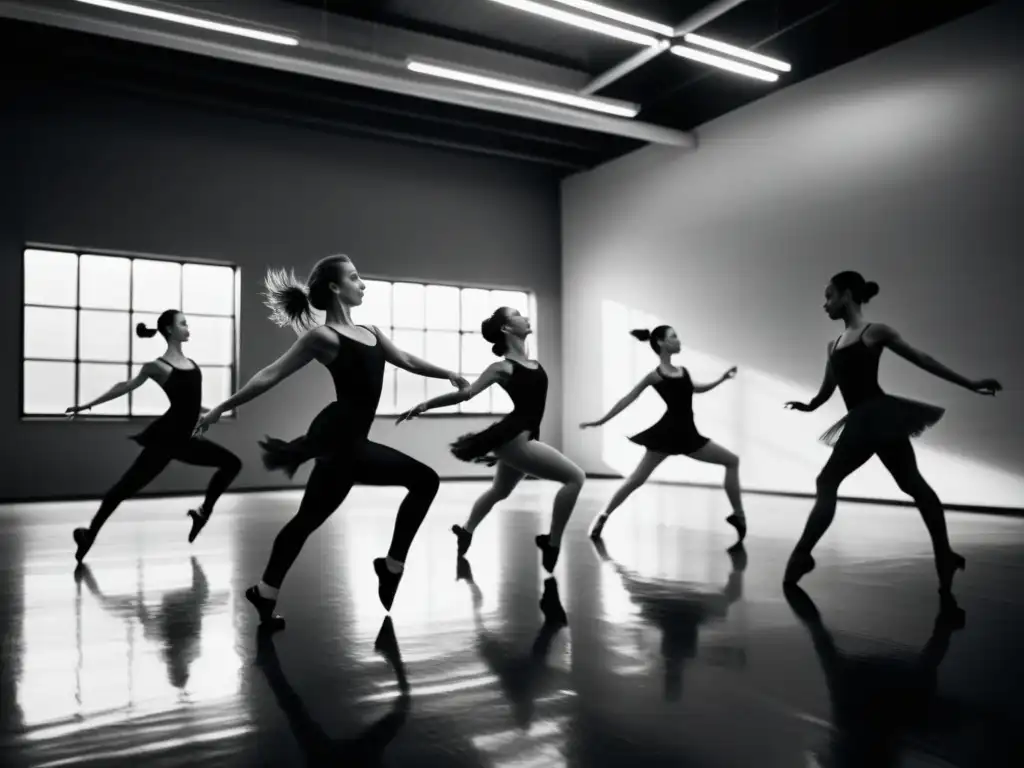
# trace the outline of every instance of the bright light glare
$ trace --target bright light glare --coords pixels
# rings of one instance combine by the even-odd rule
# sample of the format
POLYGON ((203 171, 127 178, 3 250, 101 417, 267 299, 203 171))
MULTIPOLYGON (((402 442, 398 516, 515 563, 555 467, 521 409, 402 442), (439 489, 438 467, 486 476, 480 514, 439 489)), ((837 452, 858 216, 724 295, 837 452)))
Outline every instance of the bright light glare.
POLYGON ((296 46, 299 42, 297 38, 247 28, 203 19, 113 0, 76 0, 82 3, 105 8, 205 29, 283 45, 296 46))
POLYGON ((673 37, 675 28, 637 16, 612 9, 587 0, 551 0, 555 2, 560 3, 594 15, 601 16, 625 24, 648 30, 667 37, 673 37))
POLYGON ((786 62, 759 54, 709 38, 691 33, 684 36, 686 42, 723 53, 782 72, 791 72, 791 66, 786 62))
POLYGON ((750 77, 770 82, 778 81, 778 75, 744 64, 739 63, 713 54, 709 54, 686 46, 673 46, 670 50, 675 55, 695 61, 703 63, 750 77))
POLYGON ((636 107, 620 105, 582 96, 521 84, 463 71, 410 60, 407 64, 409 70, 420 73, 525 96, 536 98, 628 118, 634 118, 640 110, 636 107))
POLYGON ((550 19, 626 41, 647 46, 652 46, 658 44, 659 40, 654 37, 588 18, 549 7, 531 0, 492 0, 509 7, 543 16, 550 19))

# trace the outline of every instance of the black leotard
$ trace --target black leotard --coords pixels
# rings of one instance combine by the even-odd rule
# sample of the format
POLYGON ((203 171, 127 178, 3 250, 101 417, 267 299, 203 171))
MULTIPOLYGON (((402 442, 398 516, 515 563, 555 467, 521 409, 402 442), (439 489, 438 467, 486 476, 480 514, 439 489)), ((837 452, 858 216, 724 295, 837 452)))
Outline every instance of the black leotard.
POLYGON ((171 369, 167 379, 160 385, 166 394, 170 402, 168 410, 154 421, 142 432, 130 438, 146 447, 165 447, 169 449, 177 447, 186 442, 191 438, 200 414, 202 399, 202 372, 193 360, 189 360, 193 367, 189 369, 177 368, 161 357, 157 358, 171 369))
POLYGON ((668 377, 658 368, 659 380, 651 386, 662 398, 668 408, 660 420, 646 430, 630 437, 632 442, 654 451, 669 454, 691 454, 705 446, 710 440, 698 432, 695 425, 692 405, 693 401, 694 385, 687 369, 683 368, 681 377, 668 377))

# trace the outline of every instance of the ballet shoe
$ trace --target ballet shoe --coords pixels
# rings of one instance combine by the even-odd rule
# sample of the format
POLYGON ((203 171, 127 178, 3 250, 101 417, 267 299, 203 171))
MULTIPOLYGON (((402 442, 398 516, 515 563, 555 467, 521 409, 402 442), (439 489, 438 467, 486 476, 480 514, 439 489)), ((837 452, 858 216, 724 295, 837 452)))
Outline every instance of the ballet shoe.
POLYGON ((276 601, 264 597, 259 593, 258 586, 253 585, 245 591, 245 598, 253 605, 257 612, 260 620, 260 630, 264 632, 272 632, 284 629, 286 625, 284 618, 274 613, 276 601))
POLYGON ((744 541, 747 531, 747 526, 745 516, 733 514, 726 518, 726 522, 736 529, 738 536, 737 544, 741 543, 744 541))
POLYGON ((936 564, 939 576, 940 584, 940 593, 951 593, 953 580, 958 570, 965 570, 966 566, 966 560, 960 555, 950 550, 948 554, 939 560, 936 564))
POLYGON ((88 528, 76 528, 73 532, 73 538, 77 546, 75 557, 76 561, 81 564, 94 542, 95 537, 88 528))
POLYGON ((461 558, 465 557, 472 542, 473 534, 460 525, 453 525, 451 531, 457 536, 457 556, 461 558))
POLYGON ((787 564, 783 581, 783 585, 796 585, 803 577, 814 569, 816 564, 812 556, 809 554, 794 552, 791 556, 787 564))
POLYGON ((536 536, 535 541, 536 545, 541 549, 542 555, 542 565, 549 573, 553 572, 556 566, 559 557, 560 549, 550 545, 550 536, 546 534, 536 536))
POLYGON ((390 612, 402 574, 403 573, 393 573, 388 569, 385 558, 377 558, 373 560, 373 566, 378 578, 378 595, 381 602, 386 611, 390 612))
POLYGON ((594 521, 588 535, 591 540, 596 541, 601 539, 604 527, 608 519, 608 515, 601 514, 594 521))
POLYGON ((187 516, 191 518, 192 523, 192 527, 188 537, 189 544, 193 543, 208 521, 210 517, 209 513, 204 513, 201 507, 187 512, 187 516))

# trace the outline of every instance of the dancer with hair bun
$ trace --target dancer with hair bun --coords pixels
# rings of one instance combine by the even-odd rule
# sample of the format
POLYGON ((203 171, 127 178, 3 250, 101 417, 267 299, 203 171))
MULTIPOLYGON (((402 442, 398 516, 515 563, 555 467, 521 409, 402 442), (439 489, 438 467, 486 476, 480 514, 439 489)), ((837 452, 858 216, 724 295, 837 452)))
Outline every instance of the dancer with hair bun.
POLYGON ((186 512, 193 522, 188 541, 193 542, 208 521, 216 502, 240 471, 243 464, 234 453, 211 441, 194 437, 193 430, 202 411, 202 373, 197 364, 182 353, 182 345, 190 336, 186 316, 176 309, 168 309, 158 317, 155 330, 140 323, 135 327, 138 337, 148 338, 158 333, 167 341, 167 350, 162 356, 143 365, 138 375, 127 381, 117 383, 102 395, 85 404, 68 408, 66 412, 71 419, 78 413, 132 392, 148 380, 153 380, 164 390, 170 402, 168 410, 132 439, 143 446, 143 450, 119 481, 107 492, 88 528, 76 528, 72 534, 76 545, 76 560, 81 563, 92 546, 101 528, 120 503, 137 493, 160 474, 173 459, 191 465, 217 468, 209 483, 204 500, 200 506, 186 512))
POLYGON ((453 526, 459 558, 465 556, 471 544, 474 532, 496 503, 508 497, 523 477, 528 475, 560 483, 562 487, 555 496, 549 533, 536 536, 535 541, 542 554, 543 567, 552 573, 558 561, 563 533, 585 480, 584 471, 554 448, 539 440, 539 431, 545 408, 548 382, 547 375, 538 361, 528 359, 526 338, 532 331, 529 319, 510 307, 500 307, 480 325, 483 338, 492 344, 492 352, 502 359, 489 366, 469 388, 436 397, 421 403, 400 416, 397 423, 413 418, 428 410, 467 401, 497 382, 509 394, 514 406, 511 413, 481 432, 463 435, 451 446, 452 454, 461 461, 497 465, 492 486, 474 503, 466 524, 453 526))
POLYGON ((828 400, 838 386, 849 412, 821 436, 821 440, 833 448, 833 453, 817 477, 817 496, 803 533, 788 562, 783 583, 795 584, 816 566, 811 552, 833 521, 840 483, 876 454, 901 489, 913 499, 931 536, 942 601, 952 601, 952 583, 956 571, 965 569, 965 559, 950 548, 942 502, 920 474, 911 440, 939 421, 945 410, 940 407, 884 393, 878 384, 878 367, 881 353, 886 348, 928 372, 980 394, 993 395, 1003 387, 996 379, 969 380, 907 343, 892 326, 864 321, 863 306, 880 291, 877 283, 865 280, 857 271, 844 271, 833 276, 826 288, 824 309, 831 320, 842 320, 847 327, 837 340, 828 344, 825 374, 819 393, 807 404, 790 400, 785 407, 804 412, 814 411, 828 400))
POLYGON ((426 377, 447 379, 460 388, 469 384, 457 374, 434 365, 397 348, 377 327, 356 325, 351 318, 352 309, 362 303, 365 286, 350 258, 342 254, 321 259, 313 268, 305 285, 282 270, 269 269, 266 278, 266 302, 277 325, 292 327, 301 337, 280 357, 255 375, 236 393, 204 415, 196 429, 203 432, 225 412, 257 398, 314 360, 325 366, 332 377, 337 399, 315 417, 305 435, 288 442, 269 437, 262 442, 264 465, 269 469, 282 469, 290 478, 305 461, 316 460, 297 513, 277 535, 262 580, 245 591, 246 598, 253 604, 265 629, 283 629, 285 620, 274 613, 281 584, 308 537, 336 511, 355 484, 405 487, 408 491, 398 510, 388 556, 373 559, 381 604, 390 611, 415 536, 440 486, 436 471, 399 451, 367 439, 381 395, 385 362, 426 377), (316 326, 312 310, 325 311, 325 324, 316 326))
POLYGON ((581 429, 602 426, 634 402, 647 387, 652 387, 665 402, 667 410, 659 421, 646 430, 628 438, 647 450, 634 470, 613 495, 604 512, 597 517, 591 527, 590 536, 594 541, 600 539, 610 515, 636 490, 643 485, 658 466, 671 455, 685 455, 697 461, 725 466, 724 488, 733 511, 725 520, 738 532, 737 547, 744 540, 747 529, 739 477, 739 457, 698 432, 694 422, 693 395, 710 391, 734 377, 737 369, 732 366, 716 380, 705 384, 694 384, 686 367, 675 368, 671 358, 682 350, 680 341, 673 327, 662 325, 650 330, 633 330, 630 334, 640 341, 647 341, 660 359, 659 365, 649 373, 601 419, 580 424, 581 429))

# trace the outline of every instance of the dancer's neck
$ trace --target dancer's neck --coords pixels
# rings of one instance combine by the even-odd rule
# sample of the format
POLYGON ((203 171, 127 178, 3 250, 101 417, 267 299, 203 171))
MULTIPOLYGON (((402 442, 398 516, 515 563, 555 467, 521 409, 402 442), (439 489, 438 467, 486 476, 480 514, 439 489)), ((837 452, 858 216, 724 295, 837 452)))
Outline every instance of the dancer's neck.
POLYGON ((859 309, 850 309, 843 317, 844 325, 847 330, 853 329, 854 330, 861 328, 865 323, 862 311, 859 309))
POLYGON ((325 319, 326 324, 333 326, 352 327, 355 325, 351 318, 351 307, 342 304, 336 301, 327 308, 325 319))
POLYGON ((182 350, 181 342, 177 341, 169 341, 167 348, 163 356, 166 359, 171 360, 186 361, 187 359, 182 350))
POLYGON ((507 337, 507 346, 506 357, 510 357, 514 359, 528 360, 528 349, 525 340, 515 337, 507 337))

